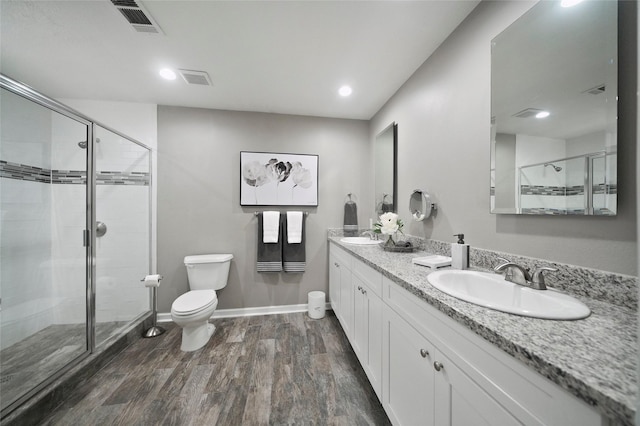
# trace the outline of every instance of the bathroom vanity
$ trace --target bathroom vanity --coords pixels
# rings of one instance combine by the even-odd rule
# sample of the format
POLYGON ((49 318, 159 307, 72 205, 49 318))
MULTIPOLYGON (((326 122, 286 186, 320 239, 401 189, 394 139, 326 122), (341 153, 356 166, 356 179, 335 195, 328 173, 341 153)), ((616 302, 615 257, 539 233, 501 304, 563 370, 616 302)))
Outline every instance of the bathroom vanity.
POLYGON ((633 425, 636 388, 636 318, 633 310, 602 301, 580 297, 591 309, 592 313, 588 318, 576 321, 559 321, 527 318, 491 310, 450 297, 431 286, 426 279, 431 270, 411 263, 411 258, 433 253, 418 252, 407 254, 386 252, 377 246, 358 246, 342 244, 339 237, 329 237, 330 298, 332 307, 380 401, 392 422, 398 425, 581 425, 633 425))

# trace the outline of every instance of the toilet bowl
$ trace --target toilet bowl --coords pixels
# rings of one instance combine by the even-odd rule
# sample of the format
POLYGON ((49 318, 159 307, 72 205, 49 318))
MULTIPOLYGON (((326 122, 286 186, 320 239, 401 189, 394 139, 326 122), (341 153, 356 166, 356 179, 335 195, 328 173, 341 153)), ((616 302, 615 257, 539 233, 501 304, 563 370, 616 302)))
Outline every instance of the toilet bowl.
POLYGON ((213 314, 218 304, 216 290, 226 287, 231 260, 234 256, 230 254, 212 254, 210 255, 185 256, 184 263, 187 268, 190 291, 178 297, 172 304, 171 313, 172 320, 183 329, 182 335, 181 350, 186 351, 194 351, 206 345, 215 330, 215 326, 207 321, 213 314))

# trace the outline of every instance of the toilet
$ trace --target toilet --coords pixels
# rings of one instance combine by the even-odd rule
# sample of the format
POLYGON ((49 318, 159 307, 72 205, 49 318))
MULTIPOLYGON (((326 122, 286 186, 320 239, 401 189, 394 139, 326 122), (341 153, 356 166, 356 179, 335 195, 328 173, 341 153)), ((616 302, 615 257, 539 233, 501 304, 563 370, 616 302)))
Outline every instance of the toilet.
POLYGON ((186 351, 194 351, 203 347, 209 340, 216 327, 207 321, 213 314, 218 304, 216 290, 226 287, 230 267, 230 263, 233 258, 233 254, 207 254, 201 255, 185 256, 184 261, 187 271, 190 291, 178 297, 172 304, 171 315, 173 322, 183 329, 182 335, 181 350, 186 351))

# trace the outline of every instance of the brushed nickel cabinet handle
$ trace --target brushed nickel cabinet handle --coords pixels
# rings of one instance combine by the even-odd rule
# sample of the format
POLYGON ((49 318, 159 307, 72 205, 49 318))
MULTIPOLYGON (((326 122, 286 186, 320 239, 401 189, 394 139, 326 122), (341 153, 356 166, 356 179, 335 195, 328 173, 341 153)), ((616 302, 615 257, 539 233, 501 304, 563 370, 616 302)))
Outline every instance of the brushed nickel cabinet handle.
POLYGON ((435 371, 440 371, 445 368, 444 367, 443 364, 437 361, 434 362, 434 368, 437 370, 435 371))
POLYGON ((426 358, 429 354, 429 352, 425 349, 420 349, 420 355, 424 358, 426 358))

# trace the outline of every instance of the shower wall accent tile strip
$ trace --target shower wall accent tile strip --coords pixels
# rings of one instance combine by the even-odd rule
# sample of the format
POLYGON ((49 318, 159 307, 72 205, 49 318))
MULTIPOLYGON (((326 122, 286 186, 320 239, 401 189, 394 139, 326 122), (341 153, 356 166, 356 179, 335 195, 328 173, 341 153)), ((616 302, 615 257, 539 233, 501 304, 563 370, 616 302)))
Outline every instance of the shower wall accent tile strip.
MULTIPOLYGON (((581 185, 575 186, 562 187, 556 186, 521 185, 521 195, 538 195, 559 196, 584 195, 584 186, 581 185)), ((593 194, 617 194, 617 184, 597 184, 593 186, 593 194)))
POLYGON ((136 185, 149 186, 149 173, 145 172, 132 172, 128 173, 116 171, 99 171, 97 174, 97 184, 102 185, 136 185))
POLYGON ((52 171, 52 183, 59 184, 86 184, 86 172, 84 171, 53 170, 52 171))
POLYGON ((51 170, 36 167, 13 163, 0 160, 0 177, 13 179, 47 183, 51 183, 51 170))
POLYGON ((584 194, 584 186, 581 185, 577 186, 564 187, 558 186, 551 186, 529 185, 521 185, 521 195, 540 195, 559 196, 580 195, 584 194))
POLYGON ((613 184, 597 184, 593 186, 593 194, 617 194, 617 185, 613 184))
MULTIPOLYGON (((86 171, 58 170, 51 170, 20 164, 0 160, 0 178, 5 178, 46 183, 63 184, 86 184, 86 171)), ((149 173, 143 172, 98 171, 96 180, 98 185, 130 185, 149 186, 149 173)))

